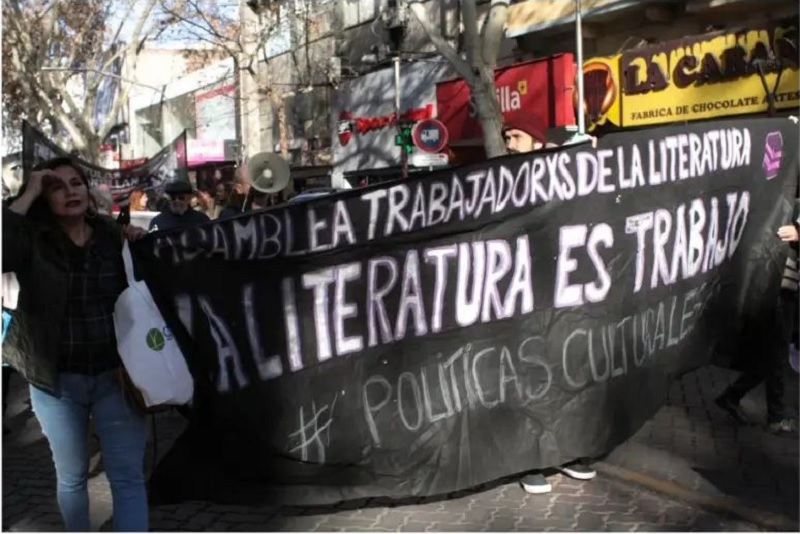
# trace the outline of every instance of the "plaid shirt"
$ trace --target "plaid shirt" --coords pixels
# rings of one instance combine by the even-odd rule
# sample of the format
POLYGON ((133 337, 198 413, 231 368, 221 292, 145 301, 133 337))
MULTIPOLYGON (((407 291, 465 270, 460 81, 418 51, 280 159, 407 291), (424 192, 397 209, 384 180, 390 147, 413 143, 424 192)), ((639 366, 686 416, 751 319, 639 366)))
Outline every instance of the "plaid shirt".
POLYGON ((119 246, 110 236, 102 236, 97 233, 85 247, 78 247, 68 240, 65 244, 68 267, 68 293, 66 311, 63 319, 59 357, 59 371, 89 375, 95 375, 122 365, 117 349, 113 315, 114 306, 119 294, 128 286, 119 246))

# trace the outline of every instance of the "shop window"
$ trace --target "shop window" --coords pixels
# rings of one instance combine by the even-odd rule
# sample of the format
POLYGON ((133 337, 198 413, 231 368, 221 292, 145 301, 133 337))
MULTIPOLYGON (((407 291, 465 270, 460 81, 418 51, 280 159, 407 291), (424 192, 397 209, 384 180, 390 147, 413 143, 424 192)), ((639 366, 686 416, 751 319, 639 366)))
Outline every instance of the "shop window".
POLYGON ((294 102, 294 109, 297 120, 297 130, 295 130, 296 136, 305 138, 309 140, 316 137, 330 137, 329 106, 329 88, 317 86, 308 91, 296 95, 294 102))

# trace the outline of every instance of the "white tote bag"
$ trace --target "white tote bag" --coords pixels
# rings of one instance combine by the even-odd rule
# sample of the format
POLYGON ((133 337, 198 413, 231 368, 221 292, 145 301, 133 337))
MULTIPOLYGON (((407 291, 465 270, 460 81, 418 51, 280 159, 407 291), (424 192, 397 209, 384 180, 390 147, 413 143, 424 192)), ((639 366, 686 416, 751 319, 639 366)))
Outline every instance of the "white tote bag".
POLYGON ((166 405, 183 405, 191 401, 193 394, 193 380, 181 350, 159 311, 145 282, 135 280, 132 259, 128 243, 124 243, 122 254, 129 287, 122 292, 115 304, 114 317, 118 350, 126 370, 132 382, 140 392, 147 408, 166 405))

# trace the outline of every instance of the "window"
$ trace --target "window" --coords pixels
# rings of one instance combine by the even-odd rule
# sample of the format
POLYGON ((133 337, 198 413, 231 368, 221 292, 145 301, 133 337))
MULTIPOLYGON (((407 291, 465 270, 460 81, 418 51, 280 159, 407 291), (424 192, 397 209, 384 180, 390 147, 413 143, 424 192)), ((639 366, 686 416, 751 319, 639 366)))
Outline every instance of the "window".
POLYGON ((379 13, 379 8, 382 0, 341 0, 342 18, 345 28, 347 28, 368 22, 376 18, 379 13))

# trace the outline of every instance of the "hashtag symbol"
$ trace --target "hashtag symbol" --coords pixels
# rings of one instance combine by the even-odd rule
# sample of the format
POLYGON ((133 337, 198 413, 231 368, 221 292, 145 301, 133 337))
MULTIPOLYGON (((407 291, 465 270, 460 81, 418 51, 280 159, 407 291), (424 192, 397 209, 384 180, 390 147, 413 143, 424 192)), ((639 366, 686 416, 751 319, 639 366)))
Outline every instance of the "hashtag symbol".
POLYGON ((305 406, 301 406, 299 410, 299 429, 289 435, 290 439, 297 439, 300 443, 289 452, 300 451, 302 461, 309 462, 310 450, 316 450, 316 463, 325 464, 326 454, 326 447, 330 445, 330 430, 333 420, 333 412, 338 395, 336 396, 330 406, 324 406, 318 410, 313 400, 311 409, 312 415, 310 420, 306 422, 305 406))

